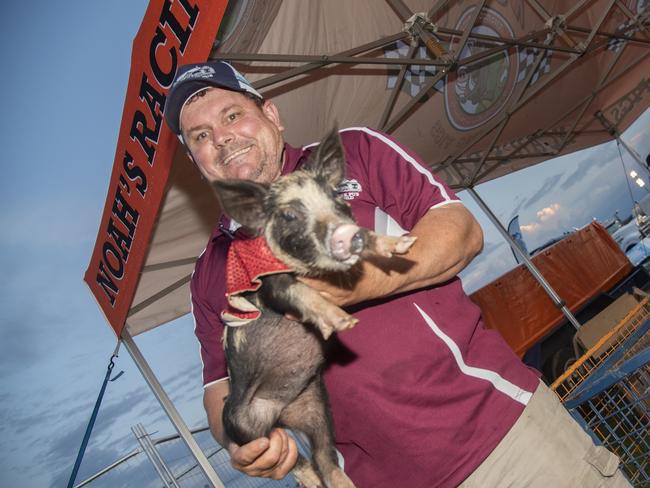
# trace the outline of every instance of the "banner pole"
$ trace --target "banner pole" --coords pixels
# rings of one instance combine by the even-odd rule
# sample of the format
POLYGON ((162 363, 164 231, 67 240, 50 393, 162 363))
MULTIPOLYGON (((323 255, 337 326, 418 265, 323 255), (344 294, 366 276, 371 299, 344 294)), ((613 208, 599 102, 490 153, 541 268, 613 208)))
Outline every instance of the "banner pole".
POLYGON ((213 488, 225 488, 214 469, 205 455, 198 445, 184 421, 156 377, 141 353, 127 329, 127 327, 124 327, 121 334, 122 341, 153 393, 177 431, 179 435, 183 440, 213 488))
POLYGON ((616 125, 606 118, 602 111, 595 112, 595 116, 601 124, 608 132, 619 144, 623 146, 628 153, 642 168, 649 169, 647 164, 643 161, 636 151, 634 150, 625 143, 621 137, 621 134, 616 125))

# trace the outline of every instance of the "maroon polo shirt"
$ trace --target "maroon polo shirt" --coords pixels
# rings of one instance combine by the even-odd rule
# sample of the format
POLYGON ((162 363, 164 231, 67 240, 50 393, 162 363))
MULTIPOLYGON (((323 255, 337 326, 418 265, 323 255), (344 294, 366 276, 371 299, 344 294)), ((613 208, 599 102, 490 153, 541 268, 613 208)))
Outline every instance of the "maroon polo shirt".
MULTIPOLYGON (((538 383, 537 375, 521 363, 496 331, 485 329, 478 309, 463 291, 460 279, 454 278, 446 283, 349 308, 359 322, 355 328, 338 334, 328 343, 327 366, 324 375, 330 397, 338 448, 345 460, 345 470, 359 488, 424 488, 457 486, 485 459, 516 421, 538 383)), ((359 224, 383 234, 397 234, 410 230, 429 209, 461 202, 445 183, 434 177, 418 157, 385 134, 364 127, 341 130, 347 163, 346 179, 338 190, 348 202, 359 224)), ((196 334, 200 342, 204 384, 208 385, 228 376, 221 339, 223 327, 218 315, 225 307, 225 259, 230 240, 218 227, 197 262, 191 285, 193 312, 196 324, 196 334)), ((284 174, 293 171, 305 161, 314 145, 297 149, 286 144, 284 174)))

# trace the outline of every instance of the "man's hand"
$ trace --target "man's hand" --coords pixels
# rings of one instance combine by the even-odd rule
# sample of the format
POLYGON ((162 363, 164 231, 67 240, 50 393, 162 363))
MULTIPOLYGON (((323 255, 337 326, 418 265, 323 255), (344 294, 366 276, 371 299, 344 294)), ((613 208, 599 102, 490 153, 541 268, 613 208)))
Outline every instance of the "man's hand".
POLYGON ((234 468, 250 476, 270 478, 276 480, 284 478, 295 466, 298 454, 297 446, 294 439, 290 437, 284 429, 274 429, 268 438, 259 438, 247 444, 240 446, 231 443, 229 450, 231 457, 231 463, 234 468))
POLYGON ((294 439, 283 429, 274 429, 268 438, 262 437, 240 447, 228 439, 223 429, 222 414, 225 398, 229 392, 229 381, 225 380, 209 385, 204 392, 204 403, 211 431, 214 437, 220 445, 227 446, 231 456, 231 463, 234 468, 250 476, 271 478, 277 480, 284 478, 295 466, 298 454, 297 446, 294 439))

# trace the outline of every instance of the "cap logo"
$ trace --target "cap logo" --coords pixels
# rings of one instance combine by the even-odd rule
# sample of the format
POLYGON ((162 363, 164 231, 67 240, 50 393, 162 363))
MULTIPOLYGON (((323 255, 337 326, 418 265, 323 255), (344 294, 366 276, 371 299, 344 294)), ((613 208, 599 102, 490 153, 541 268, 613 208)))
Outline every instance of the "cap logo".
POLYGON ((194 79, 205 79, 212 78, 215 74, 215 69, 209 66, 200 66, 190 69, 184 73, 175 80, 174 86, 187 80, 194 79))
POLYGON ((242 85, 246 87, 250 86, 249 82, 237 71, 233 69, 234 73, 236 78, 240 84, 241 87, 242 85))

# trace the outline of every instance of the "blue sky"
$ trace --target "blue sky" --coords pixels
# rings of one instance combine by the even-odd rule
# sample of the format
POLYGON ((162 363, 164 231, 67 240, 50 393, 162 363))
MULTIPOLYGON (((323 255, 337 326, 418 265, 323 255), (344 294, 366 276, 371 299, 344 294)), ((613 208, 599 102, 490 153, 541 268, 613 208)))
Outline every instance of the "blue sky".
MULTIPOLYGON (((116 340, 82 280, 92 250, 107 189, 129 72, 131 44, 147 5, 145 0, 114 0, 110 2, 69 1, 65 2, 9 2, 0 18, 0 33, 5 49, 2 88, 0 92, 4 176, 0 196, 0 219, 4 232, 0 238, 0 263, 3 273, 0 320, 0 486, 23 487, 65 486, 116 340)), ((626 179, 615 143, 549 162, 478 187, 478 191, 504 223, 518 213, 530 249, 552 237, 595 218, 608 219, 617 208, 624 216, 632 206, 626 179)), ((129 427, 140 421, 159 436, 174 432, 125 350, 121 352, 114 371, 126 371, 120 379, 109 385, 78 481, 137 447, 129 427)), ((137 338, 137 343, 190 427, 205 425, 201 401, 200 366, 191 318, 185 317, 137 338)), ((511 252, 470 199, 463 197, 482 222, 486 235, 485 253, 463 274, 467 289, 475 288, 515 265, 511 252)), ((623 137, 644 156, 650 152, 650 113, 646 113, 623 137)), ((636 165, 624 154, 628 170, 636 165)), ((637 195, 646 192, 634 186, 637 195)))

